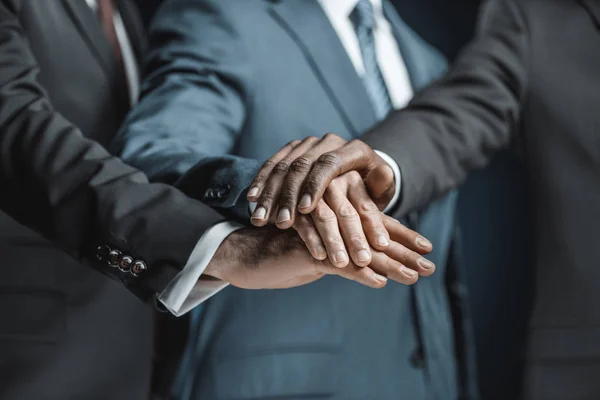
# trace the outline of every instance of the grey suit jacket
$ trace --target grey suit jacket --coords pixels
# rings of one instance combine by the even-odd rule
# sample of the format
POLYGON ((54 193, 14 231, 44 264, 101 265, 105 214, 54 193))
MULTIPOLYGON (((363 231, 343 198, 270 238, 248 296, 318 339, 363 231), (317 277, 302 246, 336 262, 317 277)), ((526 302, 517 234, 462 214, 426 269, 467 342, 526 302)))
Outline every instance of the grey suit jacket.
MULTIPOLYGON (((459 184, 470 170, 484 165, 495 151, 505 147, 512 141, 520 143, 528 167, 531 187, 534 194, 535 244, 535 286, 529 289, 535 293, 535 304, 529 322, 529 339, 526 399, 600 399, 600 310, 596 305, 600 300, 600 275, 598 271, 600 227, 600 142, 598 133, 600 93, 597 89, 600 78, 600 1, 521 1, 491 0, 484 11, 478 36, 464 52, 444 80, 417 96, 407 110, 395 114, 364 137, 373 146, 389 149, 400 165, 403 176, 403 198, 400 208, 405 211, 422 206, 441 193, 459 184)), ((507 268, 511 267, 510 252, 507 252, 507 268)), ((519 279, 520 272, 514 271, 514 279, 519 279)))
MULTIPOLYGON (((157 15, 151 33, 151 48, 142 100, 129 117, 115 144, 126 161, 146 171, 152 178, 178 184, 187 193, 202 197, 206 188, 228 185, 228 195, 223 200, 204 198, 211 205, 220 207, 247 221, 247 207, 234 207, 245 203, 243 192, 256 172, 258 164, 291 140, 332 131, 350 139, 358 136, 376 122, 365 90, 329 21, 316 1, 292 0, 273 2, 261 0, 177 0, 167 3, 157 15)), ((208 301, 202 311, 200 329, 193 333, 201 359, 194 393, 203 398, 296 398, 309 395, 315 398, 395 399, 458 398, 465 385, 463 336, 453 334, 460 320, 452 270, 447 270, 454 227, 455 193, 440 201, 421 216, 419 230, 433 241, 436 250, 431 257, 439 268, 435 276, 421 281, 413 288, 393 284, 377 292, 337 278, 327 278, 306 287, 282 291, 249 292, 230 287, 208 301)), ((413 32, 386 1, 385 7, 416 91, 444 72, 445 60, 413 32)))
MULTIPOLYGON (((115 399, 143 399, 149 397, 153 349, 153 329, 152 308, 134 297, 127 288, 147 301, 163 289, 184 265, 204 230, 223 218, 209 208, 165 185, 149 184, 145 176, 109 154, 102 146, 109 142, 129 107, 124 81, 118 75, 118 63, 94 13, 83 0, 42 1, 30 0, 1 0, 0 5, 0 188, 0 249, 0 398, 9 400, 110 398, 115 399), (146 262, 148 270, 137 278, 97 258, 96 247, 103 244, 146 262)), ((120 1, 121 14, 139 58, 143 45, 143 33, 132 1, 120 1)))

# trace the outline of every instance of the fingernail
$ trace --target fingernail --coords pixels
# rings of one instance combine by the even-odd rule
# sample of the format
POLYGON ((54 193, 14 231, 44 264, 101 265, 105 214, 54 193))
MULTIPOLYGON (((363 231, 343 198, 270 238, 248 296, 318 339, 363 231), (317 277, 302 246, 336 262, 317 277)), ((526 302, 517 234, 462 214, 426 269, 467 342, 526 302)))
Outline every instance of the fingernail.
POLYGON ((326 250, 323 246, 319 245, 320 246, 317 246, 315 250, 315 254, 318 258, 318 259, 324 260, 327 256, 326 250))
POLYGON ((276 223, 282 223, 290 220, 291 219, 290 210, 287 208, 283 208, 279 211, 277 219, 276 223))
POLYGON ((431 242, 424 238, 419 236, 416 240, 417 245, 425 249, 428 249, 432 247, 432 246, 431 242))
POLYGON ((253 218, 258 219, 264 219, 266 215, 266 209, 263 207, 258 207, 260 208, 256 209, 253 215, 253 218))
POLYGON ((375 273, 374 275, 376 280, 380 283, 385 284, 387 282, 387 278, 381 275, 375 273))
POLYGON ((250 197, 254 197, 258 196, 259 192, 259 188, 258 187, 254 187, 249 191, 248 196, 250 197))
POLYGON ((404 266, 402 266, 401 269, 402 272, 411 277, 415 277, 419 274, 417 272, 411 269, 404 266))
POLYGON ((434 268, 435 266, 432 262, 424 258, 419 258, 417 262, 423 268, 428 270, 434 268))
POLYGON ((362 262, 367 261, 371 258, 370 253, 366 250, 360 250, 357 254, 357 259, 362 262))
POLYGON ((344 263, 348 261, 348 257, 346 252, 344 251, 339 251, 334 254, 334 259, 336 263, 344 263))
POLYGON ((378 245, 383 246, 389 246, 389 239, 384 235, 379 235, 376 240, 378 245))
POLYGON ((310 195, 306 194, 302 196, 302 198, 299 205, 299 208, 306 208, 310 207, 312 200, 310 195))

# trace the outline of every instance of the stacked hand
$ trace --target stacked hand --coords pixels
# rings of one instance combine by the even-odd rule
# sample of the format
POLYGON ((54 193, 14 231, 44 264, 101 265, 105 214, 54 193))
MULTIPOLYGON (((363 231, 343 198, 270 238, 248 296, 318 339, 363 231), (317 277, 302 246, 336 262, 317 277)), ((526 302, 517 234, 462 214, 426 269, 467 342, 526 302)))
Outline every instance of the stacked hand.
POLYGON ((304 241, 313 257, 319 260, 328 259, 336 267, 344 268, 351 263, 357 266, 369 266, 375 270, 379 268, 378 263, 397 264, 397 270, 391 278, 405 284, 416 282, 417 275, 430 275, 434 269, 433 264, 421 256, 431 251, 431 243, 392 218, 387 217, 380 212, 391 200, 395 191, 394 175, 390 166, 366 144, 358 140, 347 142, 334 134, 326 134, 323 139, 312 137, 292 142, 287 145, 264 164, 251 186, 247 199, 257 204, 251 220, 256 227, 272 223, 282 229, 293 227, 304 241))
POLYGON ((247 199, 257 205, 250 221, 257 227, 274 224, 281 229, 294 228, 298 235, 290 231, 282 232, 274 228, 258 229, 249 228, 233 233, 220 247, 204 274, 224 280, 238 287, 250 289, 295 287, 309 283, 331 273, 376 289, 385 286, 388 278, 403 284, 413 284, 422 276, 432 275, 435 265, 423 257, 433 249, 429 241, 381 212, 389 203, 395 192, 394 174, 389 165, 370 147, 358 140, 348 142, 332 133, 320 138, 310 137, 287 145, 264 164, 251 186, 247 199))

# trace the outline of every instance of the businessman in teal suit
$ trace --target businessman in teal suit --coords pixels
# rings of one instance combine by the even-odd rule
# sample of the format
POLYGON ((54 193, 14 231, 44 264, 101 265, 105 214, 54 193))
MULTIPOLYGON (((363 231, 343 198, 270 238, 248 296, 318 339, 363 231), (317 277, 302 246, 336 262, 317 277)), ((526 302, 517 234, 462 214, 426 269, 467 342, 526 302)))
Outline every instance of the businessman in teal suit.
MULTIPOLYGON (((357 138, 393 109, 403 107, 414 93, 445 72, 446 64, 442 56, 403 22, 388 1, 366 0, 170 0, 161 8, 151 29, 151 48, 141 102, 129 117, 113 147, 129 163, 145 171, 153 179, 170 183, 180 182, 199 166, 206 173, 196 178, 197 193, 207 203, 248 223, 247 190, 261 163, 291 140, 334 131, 347 140, 357 138)), ((309 287, 282 291, 245 292, 229 286, 192 313, 187 344, 173 388, 174 397, 199 399, 262 398, 425 399, 470 399, 476 396, 472 387, 470 357, 453 254, 455 192, 450 194, 419 213, 416 229, 434 243, 431 259, 437 266, 436 274, 411 286, 391 285, 377 291, 326 278, 309 287)))

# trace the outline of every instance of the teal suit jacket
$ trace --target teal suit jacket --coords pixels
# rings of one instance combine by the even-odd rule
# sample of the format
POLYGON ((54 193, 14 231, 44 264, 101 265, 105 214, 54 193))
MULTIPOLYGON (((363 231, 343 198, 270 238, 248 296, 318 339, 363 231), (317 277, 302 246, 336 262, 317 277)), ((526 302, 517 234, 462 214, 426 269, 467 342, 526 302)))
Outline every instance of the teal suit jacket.
MULTIPOLYGON (((125 161, 145 171, 152 179, 178 184, 186 191, 231 216, 248 221, 244 194, 259 164, 291 140, 333 131, 350 140, 377 123, 364 87, 333 28, 316 0, 171 0, 158 12, 151 30, 151 48, 141 102, 130 115, 114 146, 125 161), (204 197, 206 188, 226 188, 227 195, 220 199, 204 197)), ((377 291, 329 276, 306 287, 287 290, 247 291, 229 287, 205 303, 196 313, 188 355, 192 350, 201 355, 195 365, 184 364, 184 372, 195 371, 195 383, 183 380, 183 391, 195 398, 224 399, 276 398, 431 399, 470 398, 470 371, 461 304, 462 294, 457 282, 452 256, 456 193, 452 193, 421 212, 418 229, 434 243, 435 250, 431 257, 438 267, 436 275, 420 281, 414 288, 394 284, 377 291)), ((445 71, 446 61, 403 22, 389 3, 384 2, 386 15, 389 19, 416 92, 445 71)))

